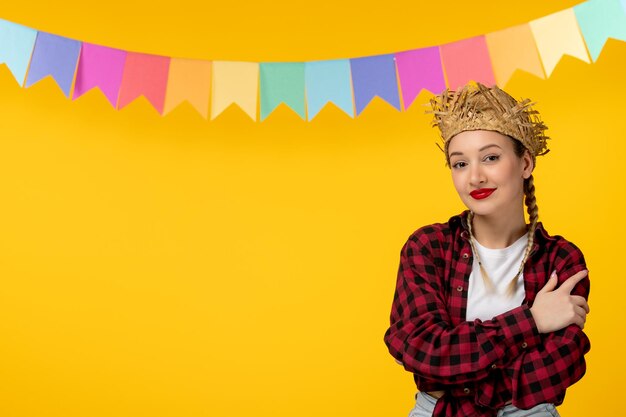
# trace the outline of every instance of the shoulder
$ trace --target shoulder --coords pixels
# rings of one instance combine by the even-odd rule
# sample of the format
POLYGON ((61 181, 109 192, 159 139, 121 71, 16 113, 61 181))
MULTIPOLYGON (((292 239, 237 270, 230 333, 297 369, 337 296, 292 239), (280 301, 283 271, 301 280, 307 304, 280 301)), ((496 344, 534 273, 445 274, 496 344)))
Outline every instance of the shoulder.
MULTIPOLYGON (((546 265, 550 265, 550 271, 545 271, 548 275, 554 269, 557 274, 559 285, 573 275, 580 271, 587 269, 586 261, 582 250, 573 242, 560 235, 549 235, 542 226, 535 238, 539 241, 539 256, 546 257, 546 265)), ((575 288, 572 294, 582 295, 587 297, 589 293, 589 278, 587 275, 575 288)))
POLYGON ((539 245, 539 249, 552 255, 555 260, 563 259, 562 260, 574 258, 578 259, 579 258, 584 260, 584 256, 578 245, 571 241, 560 235, 550 235, 540 221, 537 226, 537 230, 535 236, 536 241, 539 245))
POLYGON ((466 212, 451 217, 445 222, 439 222, 425 225, 418 228, 410 234, 406 242, 405 247, 417 248, 421 250, 428 249, 437 249, 441 247, 443 243, 450 242, 459 236, 463 229, 463 224, 466 212))

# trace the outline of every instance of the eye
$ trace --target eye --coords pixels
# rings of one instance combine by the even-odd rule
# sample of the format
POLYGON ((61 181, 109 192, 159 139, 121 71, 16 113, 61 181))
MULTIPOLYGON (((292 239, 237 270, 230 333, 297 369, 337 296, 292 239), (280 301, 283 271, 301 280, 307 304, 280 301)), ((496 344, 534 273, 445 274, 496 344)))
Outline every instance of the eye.
POLYGON ((466 164, 465 162, 461 161, 457 162, 452 165, 453 168, 458 169, 463 168, 466 164))
POLYGON ((489 155, 485 157, 484 160, 490 162, 494 162, 498 160, 499 160, 500 155, 489 155))

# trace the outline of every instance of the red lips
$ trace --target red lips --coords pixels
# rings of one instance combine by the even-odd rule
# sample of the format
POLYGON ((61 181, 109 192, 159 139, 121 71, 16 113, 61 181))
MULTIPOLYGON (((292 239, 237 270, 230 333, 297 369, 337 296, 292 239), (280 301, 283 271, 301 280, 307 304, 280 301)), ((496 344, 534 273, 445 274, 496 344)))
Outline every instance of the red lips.
POLYGON ((495 190, 495 188, 480 188, 482 189, 475 190, 469 193, 475 199, 482 199, 486 198, 492 194, 495 190))

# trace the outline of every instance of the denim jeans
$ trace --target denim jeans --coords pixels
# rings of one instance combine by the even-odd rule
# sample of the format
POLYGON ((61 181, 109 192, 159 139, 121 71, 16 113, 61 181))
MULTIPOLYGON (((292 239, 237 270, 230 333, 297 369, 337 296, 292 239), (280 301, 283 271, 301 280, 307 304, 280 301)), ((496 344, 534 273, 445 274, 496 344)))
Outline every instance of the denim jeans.
MULTIPOLYGON (((528 410, 519 409, 511 404, 506 405, 498 410, 497 417, 561 417, 552 403, 542 403, 528 410)), ((409 417, 431 417, 437 400, 438 399, 424 392, 418 392, 416 396, 416 402, 415 406, 410 412, 409 417)))

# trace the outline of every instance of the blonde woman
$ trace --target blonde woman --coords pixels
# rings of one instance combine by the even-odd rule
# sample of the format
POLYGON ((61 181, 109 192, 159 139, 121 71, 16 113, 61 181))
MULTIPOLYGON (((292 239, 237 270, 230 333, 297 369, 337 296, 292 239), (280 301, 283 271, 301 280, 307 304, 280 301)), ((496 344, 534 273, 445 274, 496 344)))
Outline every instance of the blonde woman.
POLYGON ((584 256, 577 246, 558 235, 551 236, 539 221, 533 176, 537 156, 548 153, 544 126, 529 100, 518 101, 496 86, 490 88, 476 82, 455 91, 447 90, 432 99, 433 125, 439 128, 444 145, 443 149, 454 186, 467 210, 445 222, 423 226, 411 234, 402 249, 390 320, 384 339, 390 353, 414 378, 418 391, 410 417, 509 416, 559 416, 555 407, 563 402, 567 388, 582 378, 586 369, 584 355, 590 350, 590 342, 583 330, 589 309, 587 301, 590 287, 584 256), (524 205, 530 222, 525 221, 524 205))

